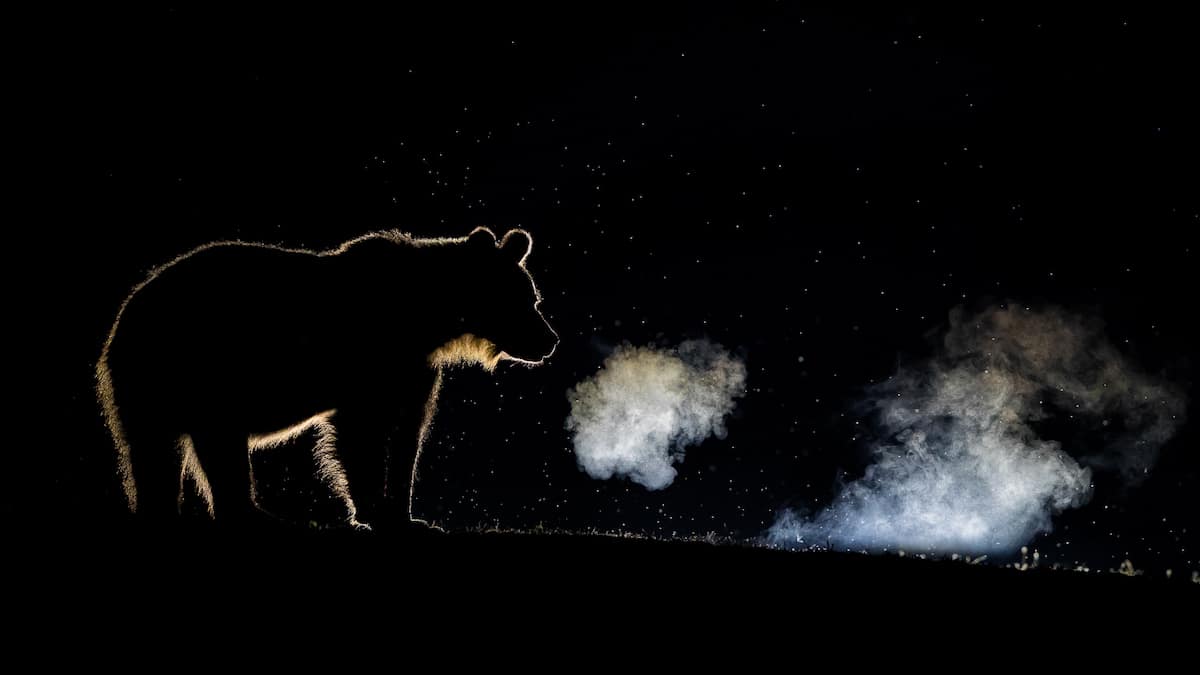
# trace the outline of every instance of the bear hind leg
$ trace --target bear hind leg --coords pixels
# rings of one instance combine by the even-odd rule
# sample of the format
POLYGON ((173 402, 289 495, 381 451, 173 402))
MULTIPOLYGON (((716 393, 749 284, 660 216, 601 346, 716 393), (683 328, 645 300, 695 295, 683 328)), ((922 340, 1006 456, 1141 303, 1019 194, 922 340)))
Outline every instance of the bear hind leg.
POLYGON ((192 457, 206 479, 210 509, 218 524, 225 523, 235 526, 247 526, 262 520, 265 515, 255 504, 248 435, 225 430, 197 431, 190 435, 192 457))
POLYGON ((214 510, 212 490, 205 472, 196 453, 194 442, 190 434, 183 434, 177 441, 182 465, 179 480, 179 487, 177 500, 178 510, 183 514, 189 486, 202 501, 207 515, 211 520, 214 516, 214 510))
POLYGON ((152 524, 165 524, 177 519, 179 515, 179 488, 183 462, 182 449, 178 435, 157 429, 130 434, 128 449, 129 465, 133 478, 133 484, 136 491, 136 513, 139 519, 152 524))

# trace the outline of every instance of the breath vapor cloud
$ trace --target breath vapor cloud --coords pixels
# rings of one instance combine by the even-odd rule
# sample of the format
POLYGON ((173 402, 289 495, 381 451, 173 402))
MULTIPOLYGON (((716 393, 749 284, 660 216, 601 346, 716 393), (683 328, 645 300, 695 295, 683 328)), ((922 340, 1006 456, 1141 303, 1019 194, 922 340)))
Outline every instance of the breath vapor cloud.
POLYGON ((814 515, 792 510, 782 513, 767 534, 771 544, 796 548, 829 547, 848 550, 919 550, 935 552, 1010 553, 1041 532, 1050 531, 1052 516, 1087 502, 1092 492, 1092 470, 1112 470, 1135 482, 1148 473, 1160 449, 1183 421, 1183 395, 1168 383, 1137 368, 1106 339, 1097 321, 1059 309, 1033 310, 1012 306, 992 308, 972 317, 953 311, 939 355, 902 371, 869 391, 866 403, 877 412, 882 439, 874 449, 874 460, 862 477, 846 485, 828 507, 814 515), (1046 428, 1082 435, 1089 447, 1064 447, 1039 431, 1046 428))
POLYGON ((625 476, 653 491, 671 485, 677 473, 674 465, 683 461, 686 448, 713 436, 726 437, 725 419, 734 407, 736 398, 744 395, 746 365, 719 345, 706 340, 685 341, 673 350, 625 345, 617 348, 595 375, 579 383, 569 393, 572 410, 565 426, 572 432, 575 453, 580 467, 595 479, 625 476))

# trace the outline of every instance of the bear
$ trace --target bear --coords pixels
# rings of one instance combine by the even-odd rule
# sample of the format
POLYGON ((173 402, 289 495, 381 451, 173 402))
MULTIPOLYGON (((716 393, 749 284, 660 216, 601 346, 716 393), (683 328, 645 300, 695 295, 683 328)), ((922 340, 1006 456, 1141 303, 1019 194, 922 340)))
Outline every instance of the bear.
POLYGON ((445 369, 476 364, 491 372, 502 362, 538 367, 554 354, 559 338, 541 312, 542 298, 526 266, 533 242, 528 232, 515 228, 499 238, 482 226, 459 238, 420 238, 395 230, 368 233, 331 249, 318 251, 228 240, 203 245, 151 271, 121 304, 96 364, 97 398, 117 452, 118 474, 129 510, 148 523, 170 523, 179 520, 188 483, 196 490, 214 523, 253 524, 272 520, 258 507, 250 456, 256 450, 277 446, 309 432, 316 440, 313 452, 318 475, 345 507, 345 524, 364 529, 378 516, 400 527, 430 525, 413 517, 411 500, 421 450, 433 420, 445 369))

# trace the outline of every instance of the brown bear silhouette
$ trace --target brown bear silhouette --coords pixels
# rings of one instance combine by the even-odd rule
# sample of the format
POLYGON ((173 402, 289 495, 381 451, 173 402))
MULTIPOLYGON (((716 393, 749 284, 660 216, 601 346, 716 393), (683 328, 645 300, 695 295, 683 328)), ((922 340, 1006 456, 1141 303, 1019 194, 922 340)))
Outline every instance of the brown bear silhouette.
POLYGON ((558 339, 538 309, 541 298, 524 264, 533 244, 527 232, 512 229, 499 241, 484 227, 465 237, 421 239, 395 231, 370 233, 323 252, 241 242, 218 242, 202 246, 152 271, 123 302, 97 364, 97 394, 118 454, 119 472, 129 508, 151 523, 177 518, 189 482, 204 500, 210 515, 220 522, 246 523, 259 520, 249 453, 313 432, 318 475, 345 504, 347 523, 357 526, 392 513, 401 524, 411 520, 411 495, 419 453, 433 417, 444 367, 477 364, 491 371, 502 360, 537 366, 553 353, 558 339))

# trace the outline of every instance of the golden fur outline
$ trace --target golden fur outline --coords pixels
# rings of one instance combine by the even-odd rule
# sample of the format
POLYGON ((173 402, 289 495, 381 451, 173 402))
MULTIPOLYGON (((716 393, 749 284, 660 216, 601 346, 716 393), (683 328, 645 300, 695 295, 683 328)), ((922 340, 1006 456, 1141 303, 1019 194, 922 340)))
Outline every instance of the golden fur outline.
MULTIPOLYGON (((227 246, 239 246, 326 257, 340 255, 358 243, 375 239, 384 239, 418 248, 461 244, 480 231, 491 234, 497 248, 503 248, 512 236, 519 234, 526 237, 529 244, 517 263, 530 279, 535 298, 534 308, 557 339, 549 355, 537 361, 520 359, 498 350, 492 342, 469 334, 456 338, 429 355, 429 364, 437 369, 435 384, 427 401, 413 464, 408 499, 410 520, 413 493, 422 447, 431 426, 442 381, 442 371, 445 367, 478 364, 490 372, 504 359, 532 367, 543 364, 557 349, 558 336, 539 309, 543 298, 525 264, 532 251, 533 240, 528 231, 518 228, 510 230, 499 240, 490 228, 479 226, 463 237, 417 237, 396 229, 365 233, 330 249, 318 250, 239 240, 220 240, 200 245, 150 270, 144 279, 135 285, 121 303, 103 345, 95 370, 97 398, 101 406, 104 419, 118 453, 118 473, 129 511, 137 512, 137 487, 132 473, 131 452, 116 400, 108 357, 122 317, 133 299, 144 287, 172 266, 208 249, 227 246)), ((214 512, 211 490, 206 476, 195 454, 190 435, 183 435, 176 444, 181 455, 180 497, 182 501, 184 478, 191 477, 211 516, 214 512)), ((314 450, 319 474, 327 469, 321 457, 332 457, 340 471, 341 466, 332 450, 333 426, 325 418, 318 432, 318 443, 314 450), (328 432, 330 453, 321 454, 322 442, 328 432)), ((340 482, 346 482, 343 470, 340 482)), ((351 510, 351 522, 357 523, 351 510)), ((412 519, 431 526, 427 521, 412 519)), ((350 500, 348 509, 354 509, 350 500)))
POLYGON ((441 527, 423 519, 414 518, 412 514, 413 501, 418 475, 418 469, 425 442, 431 430, 444 377, 442 368, 438 368, 435 377, 434 383, 425 405, 422 422, 419 428, 416 451, 412 464, 407 502, 407 510, 410 521, 422 524, 428 527, 442 531, 441 527))
POLYGON ((190 434, 182 434, 177 441, 177 448, 180 458, 180 475, 179 490, 177 500, 177 509, 182 511, 183 503, 185 496, 185 483, 187 479, 191 479, 196 493, 205 504, 207 513, 211 519, 215 517, 213 494, 207 476, 202 467, 196 454, 193 440, 190 434))
POLYGON ((486 339, 468 333, 444 344, 428 355, 428 362, 430 366, 438 369, 461 366, 478 365, 491 373, 502 359, 507 356, 504 352, 499 351, 494 343, 486 339))
MULTIPOLYGON (((336 449, 336 428, 332 421, 337 410, 328 410, 292 426, 272 433, 264 434, 251 434, 247 440, 248 451, 253 452, 278 447, 295 439, 304 433, 311 430, 315 432, 316 438, 312 453, 317 465, 317 476, 342 503, 346 510, 347 522, 352 526, 365 529, 370 528, 357 520, 357 508, 351 494, 348 479, 336 449)), ((253 499, 257 503, 257 494, 253 499)))

